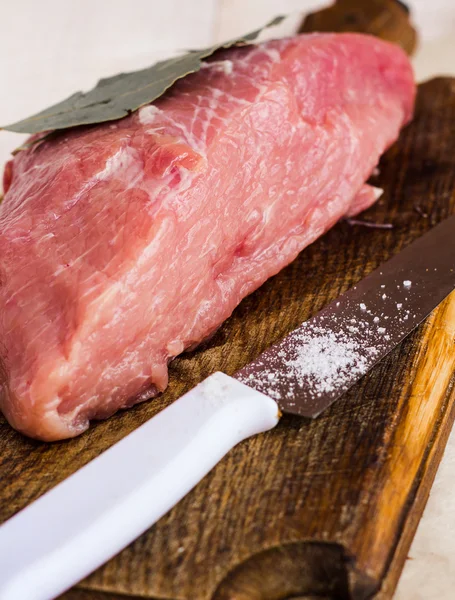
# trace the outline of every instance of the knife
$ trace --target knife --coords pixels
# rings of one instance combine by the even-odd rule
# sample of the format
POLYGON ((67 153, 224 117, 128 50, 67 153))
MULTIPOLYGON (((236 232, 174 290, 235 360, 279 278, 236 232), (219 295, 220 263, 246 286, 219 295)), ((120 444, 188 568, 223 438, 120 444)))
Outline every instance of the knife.
POLYGON ((0 600, 49 600, 63 592, 124 548, 166 513, 200 481, 232 447, 246 438, 273 428, 283 412, 311 418, 319 415, 404 339, 455 287, 455 214, 414 242, 232 377, 218 371, 160 413, 0 526, 0 600))

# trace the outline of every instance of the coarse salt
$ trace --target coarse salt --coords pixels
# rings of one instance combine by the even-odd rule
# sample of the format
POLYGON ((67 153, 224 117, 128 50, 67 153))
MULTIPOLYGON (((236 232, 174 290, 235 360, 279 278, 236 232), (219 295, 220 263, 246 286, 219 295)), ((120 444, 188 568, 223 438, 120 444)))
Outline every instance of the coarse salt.
MULTIPOLYGON (((309 322, 289 336, 275 356, 281 359, 278 366, 274 366, 274 360, 265 361, 262 370, 255 369, 253 381, 250 374, 239 378, 245 382, 251 383, 255 388, 277 400, 284 396, 292 399, 298 388, 304 389, 306 394, 314 398, 318 398, 325 393, 346 389, 368 370, 380 353, 377 344, 369 346, 364 338, 358 340, 355 335, 360 329, 346 325, 344 331, 335 331, 309 322)), ((367 330, 373 342, 373 330, 367 330)), ((357 325, 368 327, 368 323, 361 322, 357 325)))

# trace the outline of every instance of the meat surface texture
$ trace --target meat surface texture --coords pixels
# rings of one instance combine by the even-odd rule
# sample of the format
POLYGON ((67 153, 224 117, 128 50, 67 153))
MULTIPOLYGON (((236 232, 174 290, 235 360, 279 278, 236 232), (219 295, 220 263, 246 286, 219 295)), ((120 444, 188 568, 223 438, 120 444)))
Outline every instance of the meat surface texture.
POLYGON ((179 81, 161 99, 116 122, 65 131, 18 153, 4 171, 5 198, 0 208, 0 350, 2 381, 1 410, 14 428, 41 441, 72 437, 86 430, 91 419, 104 418, 166 389, 169 362, 172 358, 208 337, 232 312, 242 299, 290 262, 308 245, 344 216, 363 210, 377 199, 378 191, 365 184, 384 150, 392 144, 411 117, 415 93, 412 69, 406 56, 399 48, 369 36, 350 34, 310 34, 219 52, 197 72, 179 81))

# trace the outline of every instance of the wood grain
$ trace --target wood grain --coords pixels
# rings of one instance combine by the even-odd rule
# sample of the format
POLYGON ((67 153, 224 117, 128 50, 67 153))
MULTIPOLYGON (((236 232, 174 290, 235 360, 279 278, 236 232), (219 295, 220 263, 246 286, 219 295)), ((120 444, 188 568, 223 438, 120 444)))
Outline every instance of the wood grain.
MULTIPOLYGON (((455 355, 455 295, 451 296, 421 327, 327 413, 313 423, 287 416, 275 430, 241 444, 186 498, 145 535, 82 584, 83 588, 156 598, 234 600, 273 599, 313 595, 341 598, 391 597, 454 417, 452 386, 455 355)), ((290 266, 244 302, 207 348, 178 360, 172 368, 174 386, 190 385, 218 367, 231 373, 420 234, 453 212, 455 204, 455 79, 437 79, 420 87, 416 118, 383 160, 377 183, 385 187, 385 199, 363 217, 372 221, 394 223, 392 231, 374 230, 342 223, 311 247, 290 266)), ((140 407, 139 414, 152 408, 140 407)))
MULTIPOLYGON (((455 415, 453 387, 455 352, 455 295, 451 296, 424 324, 335 405, 315 422, 286 416, 274 430, 244 442, 231 452, 180 504, 128 548, 64 596, 62 600, 118 600, 122 597, 177 600, 272 600, 305 597, 352 599, 391 597, 455 415)), ((98 424, 78 439, 48 445, 23 438, 0 420, 0 522, 7 518, 101 452, 216 369, 231 374, 399 250, 455 210, 455 79, 436 79, 420 87, 415 120, 384 158, 374 183, 385 188, 384 198, 361 218, 380 223, 393 222, 393 230, 380 230, 341 223, 300 255, 296 261, 244 301, 207 346, 178 359, 171 366, 171 386, 162 397, 98 424)))
POLYGON ((340 32, 347 31, 352 31, 372 34, 402 46, 409 54, 413 54, 417 45, 417 34, 410 22, 408 9, 404 3, 398 0, 368 0, 368 2, 356 0, 338 0, 333 5, 323 10, 308 15, 301 28, 301 32, 324 31, 336 31, 340 32))
MULTIPOLYGON (((277 429, 245 443, 229 455, 178 507, 123 553, 83 583, 84 587, 142 595, 153 598, 223 599, 282 598, 313 594, 337 598, 365 598, 377 593, 390 599, 394 583, 381 591, 382 583, 396 581, 411 538, 399 544, 403 532, 415 525, 425 502, 445 438, 454 417, 451 381, 454 370, 455 299, 454 295, 414 334, 325 415, 314 423, 286 417, 277 429)), ((384 201, 364 216, 370 220, 395 223, 392 231, 353 228, 343 223, 301 255, 297 261, 248 299, 217 335, 209 348, 178 360, 173 369, 175 379, 182 381, 200 377, 220 366, 231 373, 399 249, 453 211, 455 199, 455 81, 439 79, 420 87, 416 119, 383 161, 378 183, 387 189, 384 201)))

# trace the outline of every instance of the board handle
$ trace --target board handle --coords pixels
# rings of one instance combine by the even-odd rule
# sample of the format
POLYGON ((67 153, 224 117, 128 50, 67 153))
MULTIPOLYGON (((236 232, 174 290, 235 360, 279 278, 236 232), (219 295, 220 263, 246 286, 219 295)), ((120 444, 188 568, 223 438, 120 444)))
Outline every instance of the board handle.
POLYGON ((230 449, 243 439, 274 427, 279 420, 279 409, 273 400, 222 373, 215 373, 157 415, 3 524, 0 528, 0 600, 49 600, 59 595, 112 557, 140 535, 166 513, 200 481, 230 449))

